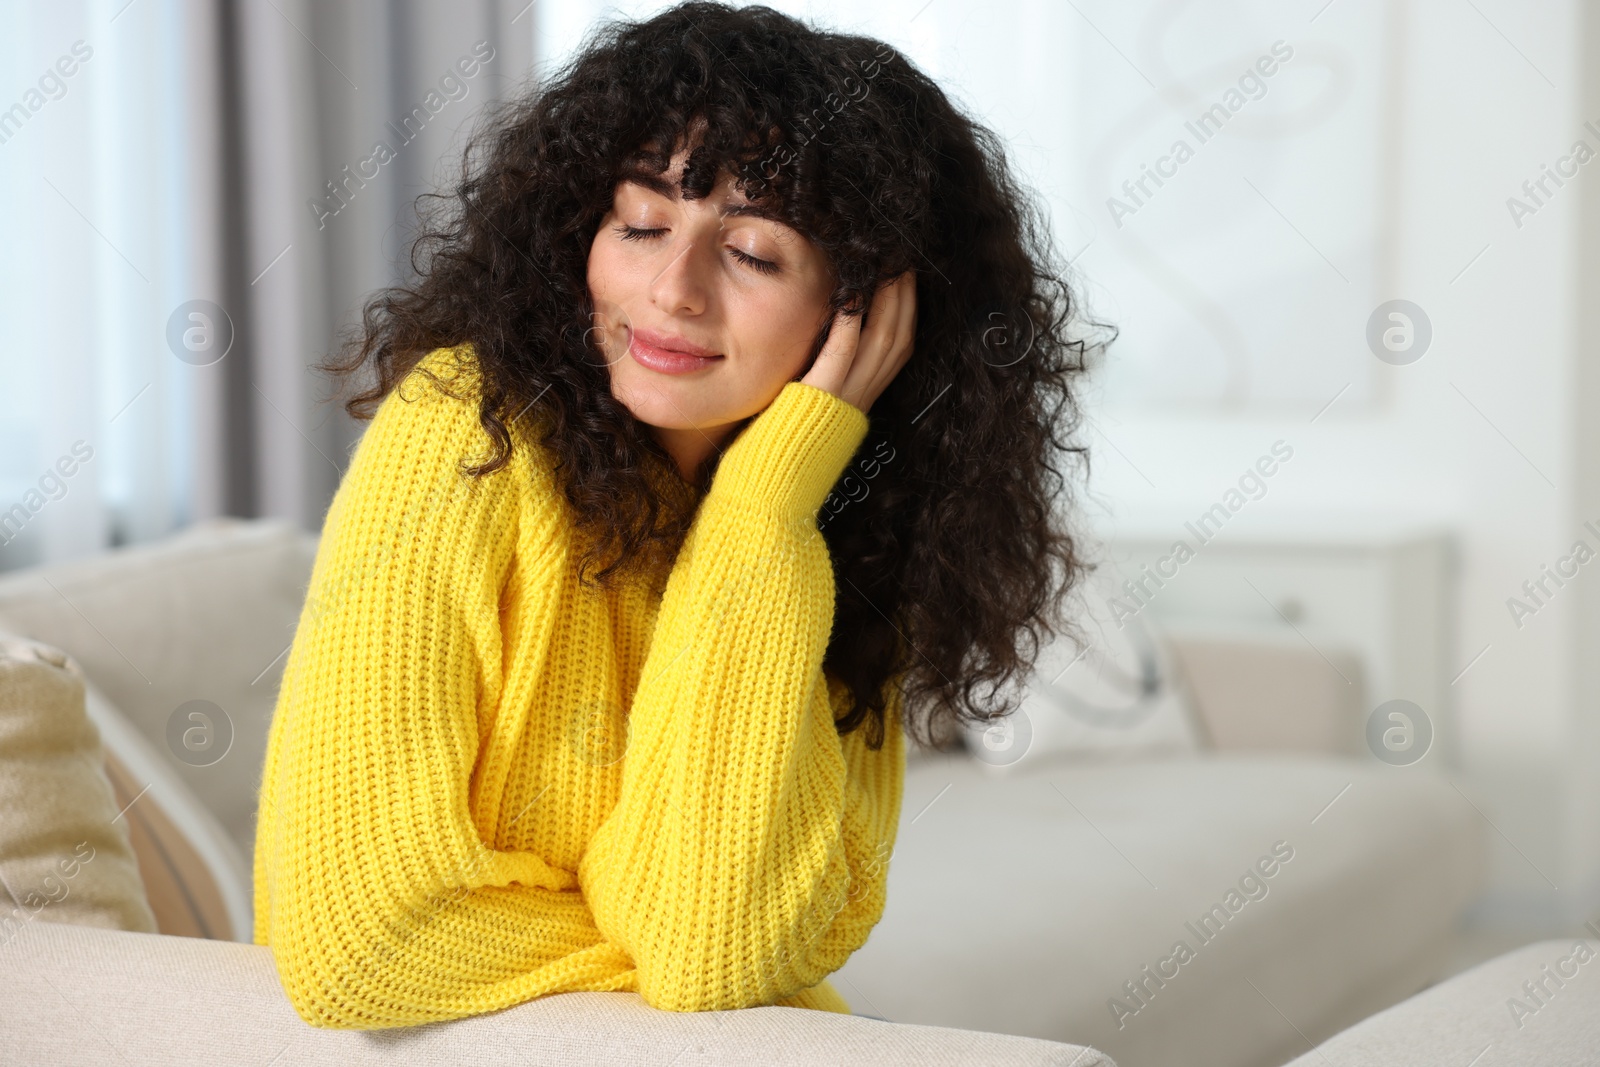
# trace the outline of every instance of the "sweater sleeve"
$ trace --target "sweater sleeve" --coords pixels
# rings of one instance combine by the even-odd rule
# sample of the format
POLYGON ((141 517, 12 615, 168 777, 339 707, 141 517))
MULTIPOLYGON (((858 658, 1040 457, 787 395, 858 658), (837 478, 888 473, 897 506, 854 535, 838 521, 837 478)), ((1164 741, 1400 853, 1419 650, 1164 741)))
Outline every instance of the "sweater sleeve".
POLYGON ((478 1014, 530 999, 531 972, 588 941, 607 952, 576 891, 573 872, 552 867, 535 853, 494 850, 474 817, 471 783, 482 735, 498 706, 502 681, 501 588, 512 567, 538 567, 554 516, 528 515, 512 485, 530 474, 522 461, 478 480, 457 472, 461 459, 481 459, 488 442, 477 422, 477 404, 445 396, 417 374, 387 396, 362 438, 330 508, 278 699, 263 780, 256 856, 257 942, 270 945, 283 986, 296 1011, 312 1026, 355 1029, 390 1027, 478 1014))
POLYGON ((585 851, 577 873, 599 929, 634 959, 640 995, 658 1009, 693 1011, 748 1007, 805 996, 862 944, 884 910, 887 867, 899 816, 905 756, 893 688, 883 748, 868 749, 861 729, 840 737, 833 722, 847 692, 822 671, 834 610, 834 575, 826 544, 816 529, 815 514, 867 432, 866 414, 821 389, 793 381, 729 446, 670 574, 629 716, 629 739, 619 800, 585 851))

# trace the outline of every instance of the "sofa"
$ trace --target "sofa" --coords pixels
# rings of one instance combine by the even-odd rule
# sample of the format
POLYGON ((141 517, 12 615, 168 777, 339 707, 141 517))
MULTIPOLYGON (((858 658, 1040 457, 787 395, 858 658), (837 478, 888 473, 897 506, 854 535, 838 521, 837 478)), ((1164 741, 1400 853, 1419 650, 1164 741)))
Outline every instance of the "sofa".
MULTIPOLYGON (((426 1062, 497 1061, 584 1063, 750 1062, 803 1063, 1030 1063, 1273 1067, 1445 978, 1458 923, 1485 879, 1483 818, 1428 765, 1392 767, 1357 749, 1359 701, 1348 706, 1281 688, 1252 695, 1250 647, 1233 645, 1237 664, 1196 692, 1182 666, 1204 643, 1160 640, 1159 660, 1173 684, 1117 722, 1059 710, 1106 680, 1050 664, 1013 723, 911 753, 885 917, 833 980, 856 1016, 773 1007, 686 1017, 651 1010, 634 994, 564 994, 488 1016, 379 1035, 307 1028, 281 995, 268 949, 250 944, 249 870, 256 789, 278 681, 308 581, 316 538, 278 521, 214 520, 155 543, 0 577, 0 630, 65 650, 86 678, 87 708, 106 747, 106 774, 125 819, 158 933, 49 922, 48 908, 0 950, 1 1012, 29 1023, 8 1029, 0 1061, 73 1062, 98 1055, 108 1062, 217 1062, 248 1046, 251 1062, 426 1062), (1273 730, 1239 731, 1229 712, 1260 717, 1260 707, 1316 708, 1332 725, 1285 728, 1283 738, 1325 737, 1318 751, 1270 742, 1273 730)), ((1258 651, 1281 668, 1288 653, 1264 641, 1258 651)))
POLYGON ((1395 1065, 1459 1065, 1463 1067, 1591 1067, 1600 1060, 1600 929, 1592 923, 1586 926, 1587 939, 1568 941, 1554 940, 1529 944, 1481 964, 1353 1026, 1294 1059, 1287 1067, 1391 1067, 1395 1065))
POLYGON ((369 1065, 611 1067, 618 1065, 747 1067, 753 1063, 799 1067, 822 1064, 856 1067, 992 1064, 1010 1067, 1115 1067, 1096 1050, 1021 1037, 897 1023, 784 1006, 683 1014, 655 1011, 634 993, 571 993, 545 997, 493 1014, 390 1031, 321 1030, 306 1026, 284 998, 268 950, 259 946, 50 923, 33 924, 0 953, 0 1008, 7 1022, 0 1036, 0 1063, 24 1065, 126 1064, 135 1067, 235 1064, 353 1067, 369 1065))

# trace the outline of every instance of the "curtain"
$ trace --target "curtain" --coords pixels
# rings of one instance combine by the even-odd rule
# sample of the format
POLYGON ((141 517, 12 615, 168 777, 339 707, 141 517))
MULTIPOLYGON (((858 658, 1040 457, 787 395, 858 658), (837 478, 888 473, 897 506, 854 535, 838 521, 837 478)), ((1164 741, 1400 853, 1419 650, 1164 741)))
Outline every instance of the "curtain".
POLYGON ((483 107, 526 90, 533 80, 535 5, 522 0, 362 0, 334 5, 300 0, 109 0, 93 3, 3 4, 7 30, 0 43, 0 183, 6 205, 0 278, 0 549, 0 570, 157 538, 196 521, 222 515, 282 517, 316 531, 362 427, 330 401, 334 385, 311 370, 356 320, 365 295, 407 277, 416 195, 454 182, 466 136, 483 107))

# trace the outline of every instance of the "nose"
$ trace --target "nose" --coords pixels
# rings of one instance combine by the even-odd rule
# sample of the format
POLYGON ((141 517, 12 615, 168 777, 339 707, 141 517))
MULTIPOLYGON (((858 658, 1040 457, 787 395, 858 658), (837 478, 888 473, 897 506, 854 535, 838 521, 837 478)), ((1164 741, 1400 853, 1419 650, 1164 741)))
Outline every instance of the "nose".
POLYGON ((651 283, 650 292, 652 301, 657 308, 668 315, 699 315, 705 312, 708 301, 708 270, 714 267, 704 251, 715 248, 715 235, 696 232, 685 232, 675 246, 666 251, 667 261, 651 283))

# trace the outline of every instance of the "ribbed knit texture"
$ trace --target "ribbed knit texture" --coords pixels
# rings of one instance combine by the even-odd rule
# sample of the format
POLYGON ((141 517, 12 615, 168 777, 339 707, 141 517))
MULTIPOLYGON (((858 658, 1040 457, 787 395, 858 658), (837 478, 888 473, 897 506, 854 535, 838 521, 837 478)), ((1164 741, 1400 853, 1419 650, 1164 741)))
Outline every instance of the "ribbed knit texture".
POLYGON ((870 751, 861 730, 838 736, 847 691, 820 669, 833 619, 835 576, 814 515, 865 436, 868 419, 857 407, 809 385, 792 382, 730 444, 669 574, 632 578, 611 592, 578 585, 576 533, 542 450, 515 431, 512 463, 481 480, 460 475, 458 463, 486 457, 470 348, 431 352, 423 365, 453 380, 451 398, 416 371, 380 405, 331 504, 278 699, 263 776, 255 856, 255 942, 271 946, 287 995, 306 1022, 330 1028, 384 1028, 484 1013, 554 992, 626 990, 665 1010, 696 1011, 776 1004, 850 1012, 825 977, 843 964, 881 917, 905 774, 899 686, 892 683, 885 745, 870 751))

